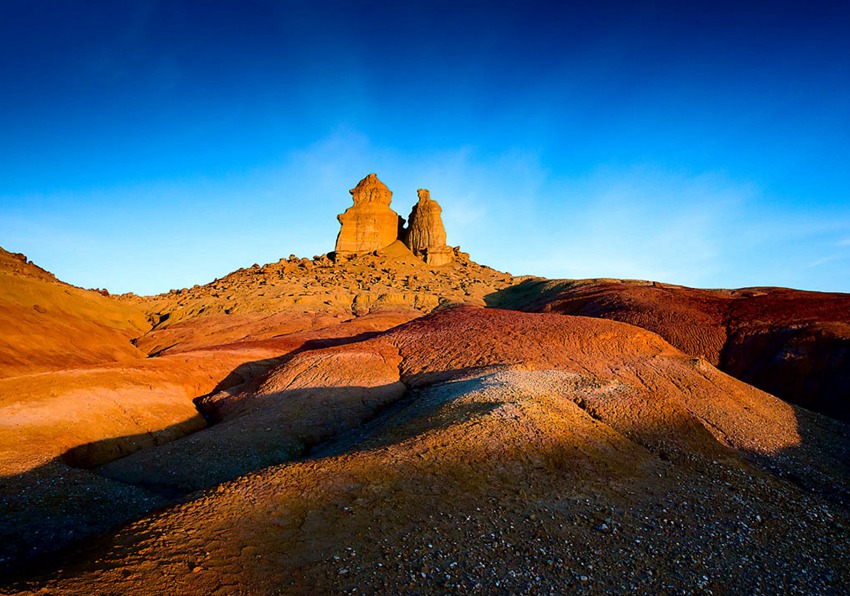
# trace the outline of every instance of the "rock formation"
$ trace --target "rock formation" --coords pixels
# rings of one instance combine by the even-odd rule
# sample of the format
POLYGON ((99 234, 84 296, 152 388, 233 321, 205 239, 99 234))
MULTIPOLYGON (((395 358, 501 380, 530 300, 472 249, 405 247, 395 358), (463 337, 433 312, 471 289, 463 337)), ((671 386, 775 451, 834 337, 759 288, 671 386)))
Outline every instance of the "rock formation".
MULTIPOLYGON (((102 295, 62 283, 17 255, 0 250, 0 594, 195 593, 348 592, 470 592, 496 586, 506 592, 623 591, 642 593, 704 591, 850 593, 850 566, 834 563, 850 558, 850 427, 755 389, 806 391, 804 406, 847 402, 850 355, 850 295, 768 288, 699 290, 641 281, 519 279, 476 264, 456 248, 453 263, 428 267, 400 240, 397 226, 387 246, 349 258, 296 258, 240 269, 210 283, 151 297, 102 295)), ((423 190, 405 236, 427 260, 445 245, 439 209, 423 190)), ((375 206, 389 211, 389 192, 372 176, 352 191, 356 204, 339 219, 356 240, 360 214, 375 206)))
POLYGON ((342 227, 336 242, 335 253, 342 256, 378 250, 387 247, 399 238, 405 220, 390 208, 392 192, 372 173, 359 182, 355 188, 349 191, 355 204, 337 217, 342 227))
POLYGON ((441 217, 441 208, 437 202, 430 199, 430 192, 425 189, 418 189, 419 201, 412 209, 409 219, 409 223, 405 239, 405 243, 415 255, 425 260, 429 265, 442 265, 453 261, 454 252, 446 244, 446 234, 441 217))
POLYGON ((456 259, 455 251, 446 245, 446 234, 441 217, 441 208, 437 202, 430 199, 429 190, 418 189, 419 202, 412 208, 408 229, 404 228, 405 220, 390 208, 392 193, 373 173, 366 176, 351 192, 355 204, 338 217, 341 227, 336 243, 335 255, 345 257, 385 249, 397 241, 402 240, 415 256, 429 264, 437 266, 450 263, 456 259))

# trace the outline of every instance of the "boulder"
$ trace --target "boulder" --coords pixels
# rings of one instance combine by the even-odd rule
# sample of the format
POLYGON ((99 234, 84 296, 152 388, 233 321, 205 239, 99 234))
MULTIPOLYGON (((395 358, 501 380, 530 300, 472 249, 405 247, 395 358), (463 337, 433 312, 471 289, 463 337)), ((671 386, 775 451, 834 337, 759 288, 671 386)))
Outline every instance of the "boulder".
POLYGON ((425 261, 428 265, 437 266, 449 264, 454 261, 454 257, 455 255, 453 249, 447 246, 440 247, 428 247, 422 256, 425 261))
POLYGON ((354 205, 338 216, 341 227, 336 243, 335 251, 336 255, 343 256, 379 250, 387 247, 398 239, 404 224, 404 219, 390 208, 392 192, 372 173, 359 182, 355 188, 349 191, 353 196, 354 205))

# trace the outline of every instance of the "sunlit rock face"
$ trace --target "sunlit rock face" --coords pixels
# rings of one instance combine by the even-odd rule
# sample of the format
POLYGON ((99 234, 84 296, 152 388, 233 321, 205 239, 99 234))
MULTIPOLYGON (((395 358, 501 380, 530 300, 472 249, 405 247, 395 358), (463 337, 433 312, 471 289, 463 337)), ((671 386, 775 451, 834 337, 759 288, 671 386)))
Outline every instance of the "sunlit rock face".
POLYGON ((454 253, 446 244, 446 233, 441 217, 441 208, 439 204, 430 198, 430 192, 425 189, 418 189, 419 202, 412 208, 409 219, 409 225, 405 237, 405 243, 415 255, 421 258, 431 265, 442 265, 453 261, 454 253))
POLYGON ((436 201, 431 200, 429 190, 418 189, 418 203, 412 208, 408 228, 404 227, 405 220, 390 208, 392 193, 374 173, 368 175, 350 191, 355 204, 337 217, 342 226, 336 241, 335 253, 336 257, 345 257, 385 249, 400 239, 420 259, 433 266, 445 265, 455 260, 455 252, 446 245, 446 235, 441 216, 442 209, 436 201))
POLYGON ((393 193, 373 174, 368 175, 349 191, 355 204, 337 217, 342 226, 336 242, 335 253, 342 256, 379 250, 388 246, 399 238, 404 221, 400 216, 389 207, 393 193))

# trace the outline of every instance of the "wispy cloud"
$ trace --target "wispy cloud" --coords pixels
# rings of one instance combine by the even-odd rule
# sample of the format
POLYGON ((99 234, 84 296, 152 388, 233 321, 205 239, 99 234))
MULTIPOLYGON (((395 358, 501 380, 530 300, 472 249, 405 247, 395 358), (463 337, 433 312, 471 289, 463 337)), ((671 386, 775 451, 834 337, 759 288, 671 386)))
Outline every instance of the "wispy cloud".
POLYGON ((548 189, 555 197, 540 201, 550 206, 538 218, 539 235, 533 240, 539 256, 525 262, 538 270, 529 272, 558 277, 620 277, 654 279, 698 285, 709 282, 721 267, 724 250, 728 244, 727 233, 736 216, 757 191, 748 184, 736 184, 717 175, 689 177, 650 168, 635 168, 628 170, 600 170, 582 178, 553 180, 548 189))

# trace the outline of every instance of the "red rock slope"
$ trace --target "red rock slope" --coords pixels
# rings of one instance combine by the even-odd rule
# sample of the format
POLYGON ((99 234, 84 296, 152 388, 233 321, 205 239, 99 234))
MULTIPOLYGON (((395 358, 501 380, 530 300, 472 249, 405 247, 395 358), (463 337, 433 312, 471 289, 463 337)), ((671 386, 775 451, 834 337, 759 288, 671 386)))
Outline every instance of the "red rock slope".
POLYGON ((726 372, 788 401, 845 421, 850 421, 850 294, 810 292, 781 288, 752 288, 736 290, 703 290, 657 283, 614 280, 556 281, 537 280, 524 282, 490 299, 493 304, 525 310, 607 318, 630 323, 655 332, 686 353, 704 358, 726 372))
POLYGON ((194 442, 206 434, 220 455, 252 443, 258 455, 300 442, 299 450, 278 455, 296 459, 256 471, 194 495, 101 540, 82 545, 44 576, 8 585, 17 589, 63 594, 110 592, 175 594, 404 592, 419 593, 507 593, 732 591, 757 593, 846 591, 850 578, 842 562, 848 556, 847 429, 841 424, 805 412, 722 373, 703 360, 682 353, 651 332, 612 321, 464 307, 436 312, 364 341, 304 351, 277 364, 240 388, 210 399, 223 422, 189 437, 112 463, 102 473, 136 485, 173 482, 174 475, 202 480, 214 458, 200 458, 194 442), (400 380, 409 390, 401 396, 395 388, 400 380))

